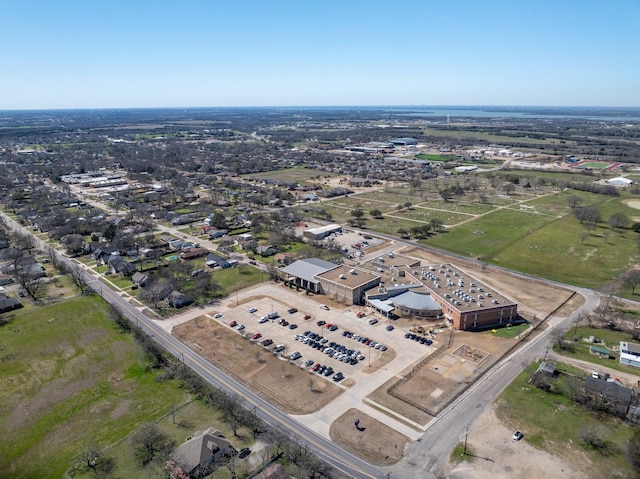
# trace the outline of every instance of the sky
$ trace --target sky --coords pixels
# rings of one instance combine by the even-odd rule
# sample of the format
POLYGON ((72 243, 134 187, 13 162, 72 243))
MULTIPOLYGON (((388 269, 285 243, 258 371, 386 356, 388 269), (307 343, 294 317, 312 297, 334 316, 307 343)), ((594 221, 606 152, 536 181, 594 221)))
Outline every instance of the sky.
POLYGON ((272 0, 57 0, 0 0, 0 110, 27 109, 161 107, 432 105, 587 106, 640 106, 640 0, 272 0))

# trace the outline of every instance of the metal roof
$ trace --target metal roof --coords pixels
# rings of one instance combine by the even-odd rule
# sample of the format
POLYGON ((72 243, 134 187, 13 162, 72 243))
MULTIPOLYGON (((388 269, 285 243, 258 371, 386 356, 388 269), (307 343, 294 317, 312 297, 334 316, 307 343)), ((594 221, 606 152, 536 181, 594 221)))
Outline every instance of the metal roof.
POLYGON ((298 260, 282 269, 280 270, 288 275, 300 278, 311 283, 316 283, 320 282, 314 277, 320 274, 335 268, 339 265, 322 260, 318 258, 306 258, 308 259, 298 260))
POLYGON ((405 292, 389 299, 395 305, 404 307, 413 310, 441 310, 442 308, 427 294, 421 294, 410 291, 405 292))

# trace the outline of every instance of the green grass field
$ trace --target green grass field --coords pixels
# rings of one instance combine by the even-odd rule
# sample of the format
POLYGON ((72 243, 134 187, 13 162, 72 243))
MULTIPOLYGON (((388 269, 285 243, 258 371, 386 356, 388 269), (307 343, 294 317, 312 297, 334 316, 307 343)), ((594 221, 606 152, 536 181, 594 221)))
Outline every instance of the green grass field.
POLYGON ((78 296, 46 307, 28 308, 16 312, 11 322, 0 329, 1 352, 0 387, 0 468, 7 477, 22 478, 62 477, 76 455, 92 442, 104 446, 116 442, 141 424, 166 414, 170 404, 183 402, 187 395, 171 381, 156 383, 156 372, 148 370, 131 336, 120 333, 106 317, 105 306, 98 297, 78 296))
MULTIPOLYGON (((636 473, 626 458, 626 444, 635 432, 635 427, 616 420, 605 420, 597 414, 580 407, 562 394, 546 392, 527 383, 537 366, 534 362, 506 388, 496 401, 496 415, 514 430, 518 429, 524 432, 524 441, 536 447, 547 451, 555 456, 575 459, 576 455, 585 456, 584 462, 591 461, 601 472, 596 477, 636 477, 636 473), (584 446, 579 436, 580 432, 585 427, 597 428, 601 437, 609 443, 610 454, 603 454, 584 446)), ((568 366, 557 362, 557 368, 572 374, 585 375, 580 371, 576 371, 568 366)), ((567 389, 566 376, 560 376, 556 384, 559 391, 567 389)))
POLYGON ((454 160, 458 157, 454 156, 450 156, 433 154, 418 154, 417 156, 416 154, 416 159, 425 160, 435 162, 446 162, 454 160))

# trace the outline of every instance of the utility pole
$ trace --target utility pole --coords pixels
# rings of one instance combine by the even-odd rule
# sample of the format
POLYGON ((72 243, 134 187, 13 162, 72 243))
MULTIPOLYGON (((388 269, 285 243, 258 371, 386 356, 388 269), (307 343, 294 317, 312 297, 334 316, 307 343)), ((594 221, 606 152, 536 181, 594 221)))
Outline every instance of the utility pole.
POLYGON ((467 426, 465 429, 465 435, 464 446, 463 455, 466 455, 467 453, 467 440, 469 429, 467 426))

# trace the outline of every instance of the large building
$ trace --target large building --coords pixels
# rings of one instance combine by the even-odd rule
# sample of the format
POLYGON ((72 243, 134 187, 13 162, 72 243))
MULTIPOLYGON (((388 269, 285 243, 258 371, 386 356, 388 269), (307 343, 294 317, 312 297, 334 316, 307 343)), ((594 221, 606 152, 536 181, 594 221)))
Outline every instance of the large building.
POLYGON ((420 260, 390 253, 366 263, 357 268, 339 265, 314 258, 297 261, 281 269, 281 277, 289 283, 317 294, 323 294, 340 303, 347 305, 368 305, 387 316, 419 318, 437 320, 448 319, 455 329, 472 331, 504 326, 518 321, 517 304, 502 293, 474 278, 461 269, 450 264, 422 265, 420 260))
POLYGON ((342 231, 342 226, 338 224, 329 224, 329 225, 308 229, 303 231, 303 236, 309 239, 314 240, 321 240, 334 233, 342 231))
POLYGON ((338 302, 348 305, 360 305, 364 304, 365 291, 377 287, 381 280, 381 276, 370 271, 358 268, 353 268, 342 265, 338 267, 317 275, 322 287, 323 294, 338 302))
POLYGON ((376 258, 365 265, 382 275, 381 284, 376 292, 371 291, 367 292, 367 303, 385 314, 405 317, 446 318, 450 320, 454 328, 462 330, 479 330, 504 326, 518 321, 517 303, 502 293, 482 283, 461 269, 450 264, 430 265, 422 265, 420 261, 413 258, 391 253, 386 256, 376 258))

